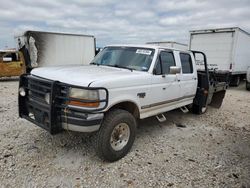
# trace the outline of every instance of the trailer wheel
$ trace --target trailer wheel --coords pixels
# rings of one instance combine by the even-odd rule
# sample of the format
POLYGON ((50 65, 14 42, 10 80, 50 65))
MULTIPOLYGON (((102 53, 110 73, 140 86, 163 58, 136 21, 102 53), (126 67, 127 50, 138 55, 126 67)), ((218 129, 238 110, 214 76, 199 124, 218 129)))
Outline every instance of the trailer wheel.
POLYGON ((240 76, 233 76, 230 82, 230 86, 238 87, 240 84, 240 76))
POLYGON ((106 114, 103 122, 101 127, 99 131, 96 135, 94 142, 95 142, 95 148, 98 156, 102 159, 112 162, 120 159, 126 155, 128 153, 132 146, 135 139, 136 131, 136 121, 133 115, 128 112, 124 110, 119 109, 116 109, 112 110, 106 114))
POLYGON ((250 82, 246 81, 246 90, 250 91, 250 82))

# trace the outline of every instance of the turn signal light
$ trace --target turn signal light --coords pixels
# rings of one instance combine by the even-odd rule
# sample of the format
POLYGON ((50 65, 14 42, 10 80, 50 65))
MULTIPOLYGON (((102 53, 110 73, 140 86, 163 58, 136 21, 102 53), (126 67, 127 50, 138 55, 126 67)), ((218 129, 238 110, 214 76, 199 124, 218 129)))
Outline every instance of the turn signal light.
POLYGON ((100 103, 98 102, 90 102, 86 103, 86 102, 72 101, 70 101, 66 104, 74 106, 86 107, 88 107, 92 108, 99 107, 100 103))

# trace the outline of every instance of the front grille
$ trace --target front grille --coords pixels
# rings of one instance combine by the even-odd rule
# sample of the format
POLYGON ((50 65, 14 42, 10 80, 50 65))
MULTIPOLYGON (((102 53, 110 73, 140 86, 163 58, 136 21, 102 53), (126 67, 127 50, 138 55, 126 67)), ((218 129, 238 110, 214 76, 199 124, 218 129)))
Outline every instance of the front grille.
POLYGON ((65 122, 70 123, 70 121, 77 124, 81 125, 85 123, 87 117, 84 113, 94 113, 102 110, 107 107, 108 101, 108 93, 107 89, 103 88, 86 88, 82 87, 74 86, 56 81, 53 81, 30 75, 22 75, 20 78, 20 87, 24 87, 27 95, 23 96, 19 95, 19 116, 26 119, 54 134, 58 133, 62 131, 62 123, 65 122), (106 98, 101 100, 97 100, 97 102, 104 103, 103 107, 98 109, 84 109, 75 107, 71 107, 66 104, 70 100, 74 100, 84 102, 90 102, 89 100, 77 99, 73 99, 68 96, 68 91, 70 87, 76 87, 86 89, 93 89, 104 90, 106 93, 106 98), (45 99, 46 95, 48 97, 45 99))
POLYGON ((50 81, 40 79, 32 78, 31 76, 29 80, 28 78, 28 87, 27 87, 29 91, 29 95, 30 99, 44 104, 44 105, 48 105, 48 104, 45 100, 45 95, 49 95, 50 97, 51 91, 52 82, 50 81))
POLYGON ((39 124, 40 126, 49 131, 51 131, 51 105, 47 102, 46 102, 45 98, 46 94, 49 99, 51 98, 52 84, 54 82, 30 76, 28 76, 26 84, 28 85, 26 86, 27 92, 27 102, 28 114, 29 118, 31 118, 39 124))
POLYGON ((25 118, 29 120, 48 131, 52 134, 54 134, 61 131, 60 116, 58 116, 58 110, 53 103, 58 102, 55 96, 60 96, 60 86, 55 84, 57 82, 29 75, 23 75, 20 79, 20 86, 24 87, 26 91, 26 97, 22 98, 19 97, 19 112, 20 116, 25 118))

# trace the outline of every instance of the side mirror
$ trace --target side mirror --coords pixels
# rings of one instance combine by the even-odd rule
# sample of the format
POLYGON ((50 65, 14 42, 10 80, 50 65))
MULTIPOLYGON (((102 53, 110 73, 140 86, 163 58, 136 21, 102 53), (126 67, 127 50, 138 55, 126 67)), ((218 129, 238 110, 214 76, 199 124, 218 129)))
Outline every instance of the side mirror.
POLYGON ((12 58, 10 57, 3 57, 3 62, 11 62, 12 60, 12 58))
POLYGON ((170 69, 169 74, 177 74, 181 72, 181 68, 176 66, 170 66, 170 69))

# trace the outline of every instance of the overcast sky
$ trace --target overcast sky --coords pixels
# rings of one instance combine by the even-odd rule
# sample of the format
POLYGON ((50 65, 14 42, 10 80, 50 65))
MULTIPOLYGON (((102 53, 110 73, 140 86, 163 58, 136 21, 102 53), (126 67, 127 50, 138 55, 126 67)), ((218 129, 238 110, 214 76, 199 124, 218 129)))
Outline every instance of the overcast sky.
POLYGON ((40 0, 0 0, 0 48, 9 47, 15 47, 14 36, 24 30, 32 30, 52 31, 90 34, 96 37, 98 46, 120 43, 144 43, 148 41, 174 41, 187 43, 189 35, 188 31, 192 29, 197 29, 238 26, 250 33, 250 0, 154 0, 143 0, 139 1, 131 0, 122 1, 114 0, 40 0))

